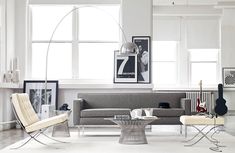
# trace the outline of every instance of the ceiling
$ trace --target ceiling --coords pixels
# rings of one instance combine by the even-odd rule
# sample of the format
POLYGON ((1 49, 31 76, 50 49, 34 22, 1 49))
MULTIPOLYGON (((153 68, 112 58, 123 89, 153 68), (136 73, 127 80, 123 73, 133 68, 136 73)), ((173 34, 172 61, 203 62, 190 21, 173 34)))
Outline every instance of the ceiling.
POLYGON ((186 6, 198 6, 196 5, 200 6, 204 5, 209 6, 228 7, 235 7, 235 0, 153 0, 153 5, 158 6, 183 6, 181 5, 186 6))

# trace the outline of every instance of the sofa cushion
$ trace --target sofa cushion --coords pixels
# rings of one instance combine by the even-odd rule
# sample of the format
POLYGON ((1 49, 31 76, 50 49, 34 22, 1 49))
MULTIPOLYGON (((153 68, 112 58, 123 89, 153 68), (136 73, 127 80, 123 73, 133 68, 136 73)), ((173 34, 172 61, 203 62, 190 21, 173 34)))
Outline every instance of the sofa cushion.
POLYGON ((98 108, 94 109, 85 109, 81 111, 81 117, 113 117, 115 115, 130 115, 130 112, 131 110, 127 108, 98 108))
POLYGON ((171 117, 174 117, 184 115, 184 109, 180 108, 165 108, 167 109, 161 108, 153 108, 153 115, 159 117, 163 116, 165 117, 169 117, 167 116, 171 117))

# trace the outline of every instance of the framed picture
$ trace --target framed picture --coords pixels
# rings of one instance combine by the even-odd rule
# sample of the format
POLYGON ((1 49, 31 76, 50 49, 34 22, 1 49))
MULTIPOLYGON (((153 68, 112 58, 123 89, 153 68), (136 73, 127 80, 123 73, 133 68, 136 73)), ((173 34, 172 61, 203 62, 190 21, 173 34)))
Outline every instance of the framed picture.
MULTIPOLYGON (((36 113, 41 114, 41 105, 46 104, 46 102, 45 97, 46 99, 45 92, 45 81, 43 80, 25 80, 24 83, 23 88, 23 92, 28 94, 33 107, 36 113)), ((56 109, 57 108, 58 90, 58 81, 47 80, 47 93, 46 91, 47 96, 47 103, 56 109)))
POLYGON ((222 70, 223 86, 229 88, 235 88, 235 67, 224 67, 222 70))
POLYGON ((150 36, 133 36, 132 38, 132 42, 136 44, 138 46, 139 50, 139 52, 137 56, 137 82, 140 83, 150 83, 150 68, 151 58, 150 60, 151 54, 151 40, 150 36))
POLYGON ((114 54, 115 63, 114 66, 114 82, 117 83, 131 83, 129 82, 136 83, 137 81, 137 54, 120 54, 119 51, 115 51, 114 54))

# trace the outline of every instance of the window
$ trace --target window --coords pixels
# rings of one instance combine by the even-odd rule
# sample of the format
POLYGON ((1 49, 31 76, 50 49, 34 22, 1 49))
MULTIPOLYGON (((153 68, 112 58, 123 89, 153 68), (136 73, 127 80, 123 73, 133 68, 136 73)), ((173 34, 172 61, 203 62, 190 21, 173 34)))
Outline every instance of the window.
POLYGON ((175 41, 153 41, 153 45, 152 62, 153 74, 152 72, 153 79, 152 79, 154 84, 158 86, 163 86, 176 85, 177 81, 177 59, 178 43, 175 41))
POLYGON ((154 12, 153 23, 153 32, 152 67, 152 79, 155 88, 159 90, 163 89, 185 89, 190 88, 199 89, 199 83, 202 79, 203 88, 214 88, 217 86, 220 74, 219 51, 220 53, 220 20, 221 20, 219 16, 192 16, 189 14, 182 14, 182 16, 169 15, 161 14, 161 12, 154 12))
POLYGON ((204 86, 205 85, 209 86, 212 85, 217 84, 217 79, 218 73, 217 75, 218 59, 218 49, 191 49, 189 50, 190 60, 190 74, 191 82, 190 80, 191 86, 198 86, 199 81, 202 80, 204 86))
POLYGON ((97 5, 97 7, 89 7, 65 5, 31 5, 31 39, 32 43, 30 47, 31 48, 29 65, 31 65, 31 78, 43 79, 45 76, 45 67, 46 53, 49 41, 53 31, 60 20, 69 12, 74 9, 69 15, 65 17, 58 27, 53 36, 49 50, 48 65, 48 79, 73 79, 71 78, 80 79, 103 79, 112 81, 113 75, 113 64, 114 50, 117 50, 119 46, 119 5, 97 5), (79 9, 75 9, 76 6, 79 9))

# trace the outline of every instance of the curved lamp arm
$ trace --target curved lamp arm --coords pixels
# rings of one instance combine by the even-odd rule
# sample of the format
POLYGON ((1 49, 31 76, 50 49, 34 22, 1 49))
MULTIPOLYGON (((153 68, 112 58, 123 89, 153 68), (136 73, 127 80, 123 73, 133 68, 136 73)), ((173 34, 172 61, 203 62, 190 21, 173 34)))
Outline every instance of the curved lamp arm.
POLYGON ((95 8, 102 11, 111 17, 116 24, 117 24, 123 35, 124 40, 125 42, 122 46, 120 50, 121 53, 125 53, 130 52, 133 50, 137 53, 138 53, 138 49, 137 45, 133 43, 127 42, 126 36, 123 29, 117 20, 110 14, 104 10, 101 9, 95 6, 91 5, 86 5, 84 6, 76 7, 71 10, 62 17, 56 25, 52 33, 48 43, 46 54, 46 60, 45 77, 45 104, 48 104, 47 88, 48 74, 48 57, 51 43, 55 33, 57 30, 59 26, 63 21, 66 17, 76 10, 81 9, 79 8, 90 7, 95 8), (127 52, 122 52, 122 48, 124 48, 124 46, 127 50, 127 52))

